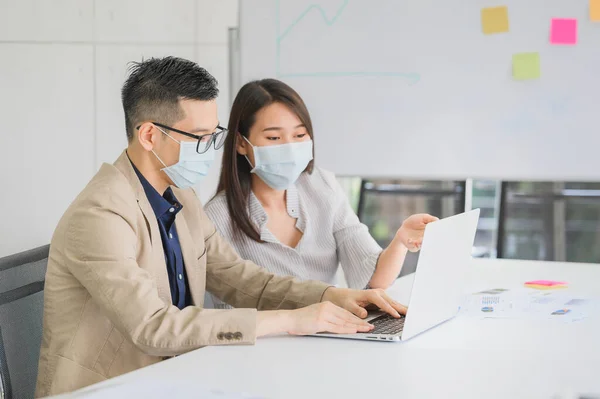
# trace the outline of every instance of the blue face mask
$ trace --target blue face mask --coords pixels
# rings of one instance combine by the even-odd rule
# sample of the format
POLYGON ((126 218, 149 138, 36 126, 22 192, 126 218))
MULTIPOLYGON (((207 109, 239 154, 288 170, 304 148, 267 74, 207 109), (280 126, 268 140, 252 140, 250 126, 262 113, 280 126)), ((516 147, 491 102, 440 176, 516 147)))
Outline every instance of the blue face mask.
POLYGON ((251 163, 246 155, 246 158, 252 167, 251 173, 258 175, 267 185, 276 190, 285 190, 295 183, 299 176, 306 168, 308 164, 313 158, 313 143, 311 140, 302 142, 260 147, 252 145, 246 137, 242 136, 252 147, 254 156, 255 166, 251 163))
POLYGON ((178 141, 162 130, 163 129, 157 128, 165 135, 180 145, 179 160, 177 163, 168 167, 152 149, 153 153, 165 168, 162 169, 172 181, 174 185, 181 189, 185 189, 194 186, 200 182, 207 174, 211 165, 215 158, 215 150, 212 145, 205 153, 198 154, 196 150, 197 146, 197 142, 192 142, 178 141))

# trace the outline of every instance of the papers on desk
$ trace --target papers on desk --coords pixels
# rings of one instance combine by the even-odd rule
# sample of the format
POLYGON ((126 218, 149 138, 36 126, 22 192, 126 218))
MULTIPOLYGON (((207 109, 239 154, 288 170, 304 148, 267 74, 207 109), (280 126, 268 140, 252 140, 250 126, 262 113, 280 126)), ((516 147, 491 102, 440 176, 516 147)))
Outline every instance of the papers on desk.
POLYGON ((512 290, 498 288, 475 293, 466 297, 461 308, 460 314, 471 317, 484 318, 546 319, 567 322, 575 322, 580 321, 591 315, 598 315, 600 311, 600 303, 597 299, 576 297, 564 291, 557 292, 539 291, 532 291, 520 289, 512 290))

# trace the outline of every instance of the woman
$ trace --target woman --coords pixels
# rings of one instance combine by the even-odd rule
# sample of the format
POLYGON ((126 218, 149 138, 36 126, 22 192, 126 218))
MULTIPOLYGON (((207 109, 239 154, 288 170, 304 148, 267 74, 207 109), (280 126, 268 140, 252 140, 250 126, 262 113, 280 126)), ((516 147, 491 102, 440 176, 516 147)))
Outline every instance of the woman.
MULTIPOLYGON (((438 219, 433 216, 422 214, 407 218, 388 247, 383 250, 370 235, 366 226, 360 223, 333 174, 315 166, 313 156, 313 130, 309 113, 302 99, 291 87, 278 80, 266 79, 249 83, 242 87, 233 104, 228 127, 230 132, 225 142, 221 174, 216 196, 206 205, 205 210, 221 234, 231 243, 241 256, 265 267, 274 274, 294 276, 304 280, 313 279, 335 284, 336 273, 340 264, 350 288, 388 288, 399 275, 407 250, 419 251, 426 224, 438 219)), ((217 307, 224 306, 217 301, 217 307)))

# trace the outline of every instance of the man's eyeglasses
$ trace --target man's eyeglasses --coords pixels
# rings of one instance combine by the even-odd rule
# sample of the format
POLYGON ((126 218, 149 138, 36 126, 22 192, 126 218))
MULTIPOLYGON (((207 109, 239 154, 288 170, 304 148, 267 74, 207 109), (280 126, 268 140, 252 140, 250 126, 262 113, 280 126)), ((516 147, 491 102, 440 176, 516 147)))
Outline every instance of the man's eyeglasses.
MULTIPOLYGON (((223 147, 227 133, 228 133, 228 129, 217 125, 216 131, 212 133, 203 135, 197 135, 190 133, 177 129, 155 122, 150 122, 153 124, 164 129, 175 132, 194 139, 198 140, 196 150, 198 154, 202 154, 206 152, 214 142, 215 151, 223 147)), ((139 130, 141 125, 135 128, 139 130)))

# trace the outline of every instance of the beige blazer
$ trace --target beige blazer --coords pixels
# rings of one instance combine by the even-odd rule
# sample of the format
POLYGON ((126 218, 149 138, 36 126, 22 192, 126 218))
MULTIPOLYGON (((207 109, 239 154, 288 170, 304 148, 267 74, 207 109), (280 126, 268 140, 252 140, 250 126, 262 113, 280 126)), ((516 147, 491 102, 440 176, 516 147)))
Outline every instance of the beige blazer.
POLYGON ((194 305, 181 310, 172 305, 165 258, 156 217, 127 156, 124 152, 113 165, 105 164, 70 206, 60 221, 52 238, 45 286, 43 331, 36 396, 46 396, 75 390, 207 345, 254 344, 256 337, 256 309, 292 309, 319 302, 328 285, 318 282, 300 282, 289 277, 276 277, 251 262, 242 260, 219 234, 204 213, 200 202, 193 191, 174 189, 174 193, 183 206, 175 221, 180 241, 191 294, 194 305), (227 310, 202 309, 205 289, 239 309, 227 310))

